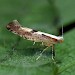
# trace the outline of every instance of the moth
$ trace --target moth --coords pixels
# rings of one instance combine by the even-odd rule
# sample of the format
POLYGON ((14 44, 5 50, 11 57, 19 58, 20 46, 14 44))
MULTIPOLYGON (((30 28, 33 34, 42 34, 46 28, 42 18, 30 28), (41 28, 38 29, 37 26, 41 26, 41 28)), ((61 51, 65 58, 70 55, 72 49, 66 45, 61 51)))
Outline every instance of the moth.
POLYGON ((48 49, 47 48, 51 46, 52 48, 52 60, 56 59, 55 58, 55 54, 54 45, 57 43, 62 43, 63 41, 63 36, 57 36, 43 32, 35 30, 30 28, 24 27, 23 28, 17 20, 13 20, 12 22, 8 23, 8 26, 7 24, 6 28, 13 33, 18 35, 24 38, 25 39, 33 41, 35 45, 35 42, 41 42, 43 46, 44 44, 46 47, 37 58, 36 60, 38 60, 41 56, 44 51, 48 49))

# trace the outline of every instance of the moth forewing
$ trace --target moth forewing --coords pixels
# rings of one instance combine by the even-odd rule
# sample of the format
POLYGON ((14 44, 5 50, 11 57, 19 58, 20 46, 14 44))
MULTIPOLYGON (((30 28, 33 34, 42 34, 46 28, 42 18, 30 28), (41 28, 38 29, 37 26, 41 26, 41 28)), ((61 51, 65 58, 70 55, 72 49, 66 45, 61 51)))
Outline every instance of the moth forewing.
MULTIPOLYGON (((49 47, 52 46, 52 59, 54 59, 53 53, 55 55, 53 52, 53 45, 60 42, 60 43, 63 42, 63 37, 61 36, 62 37, 58 36, 57 36, 50 34, 39 31, 31 29, 32 28, 22 27, 18 21, 16 20, 14 20, 11 22, 6 26, 8 30, 22 37, 28 39, 26 40, 30 40, 36 42, 40 42, 44 45, 48 47, 47 48, 43 50, 43 52, 41 54, 49 47)), ((38 59, 40 56, 37 58, 38 59)))

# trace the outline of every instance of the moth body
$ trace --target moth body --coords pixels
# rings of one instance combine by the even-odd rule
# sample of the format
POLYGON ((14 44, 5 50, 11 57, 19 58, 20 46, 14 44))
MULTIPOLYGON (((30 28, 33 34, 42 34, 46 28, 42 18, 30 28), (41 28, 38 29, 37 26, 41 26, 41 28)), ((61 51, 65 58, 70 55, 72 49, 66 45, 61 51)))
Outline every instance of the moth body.
POLYGON ((26 40, 30 40, 36 42, 42 42, 44 44, 42 45, 48 46, 52 46, 54 44, 61 42, 63 42, 63 37, 61 36, 57 36, 50 34, 39 31, 34 30, 30 28, 24 27, 21 26, 17 20, 13 20, 13 22, 11 22, 7 25, 7 29, 12 32, 22 37, 28 39, 26 40))

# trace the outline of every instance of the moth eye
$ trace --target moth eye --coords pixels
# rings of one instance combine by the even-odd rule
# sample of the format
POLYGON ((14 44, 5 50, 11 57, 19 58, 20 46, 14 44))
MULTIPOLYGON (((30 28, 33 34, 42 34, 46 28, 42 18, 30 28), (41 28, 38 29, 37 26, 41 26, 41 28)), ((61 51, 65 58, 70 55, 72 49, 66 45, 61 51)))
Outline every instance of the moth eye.
POLYGON ((65 40, 62 39, 58 41, 60 42, 61 43, 65 40))

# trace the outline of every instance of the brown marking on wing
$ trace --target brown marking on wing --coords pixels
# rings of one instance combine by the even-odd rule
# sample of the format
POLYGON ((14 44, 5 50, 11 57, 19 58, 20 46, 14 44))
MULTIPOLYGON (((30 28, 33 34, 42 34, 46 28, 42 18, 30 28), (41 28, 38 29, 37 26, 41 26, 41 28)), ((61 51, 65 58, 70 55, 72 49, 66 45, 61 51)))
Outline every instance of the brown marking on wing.
POLYGON ((29 32, 24 32, 25 35, 31 36, 33 35, 29 32))
POLYGON ((25 37, 26 38, 25 36, 31 36, 32 35, 31 32, 28 32, 23 29, 22 29, 20 25, 16 25, 19 23, 16 21, 14 22, 10 22, 6 27, 8 30, 14 33, 18 33, 17 34, 25 37), (16 22, 17 22, 17 23, 16 24, 16 22))
POLYGON ((24 30, 20 28, 17 32, 19 34, 17 35, 28 36, 32 36, 32 34, 31 33, 24 30))
POLYGON ((19 25, 15 25, 14 22, 10 22, 6 27, 8 30, 12 31, 16 31, 21 27, 19 25))
POLYGON ((51 39, 55 42, 59 41, 57 39, 53 38, 51 39))
POLYGON ((52 38, 49 36, 47 36, 43 34, 42 33, 42 37, 50 39, 52 38))

